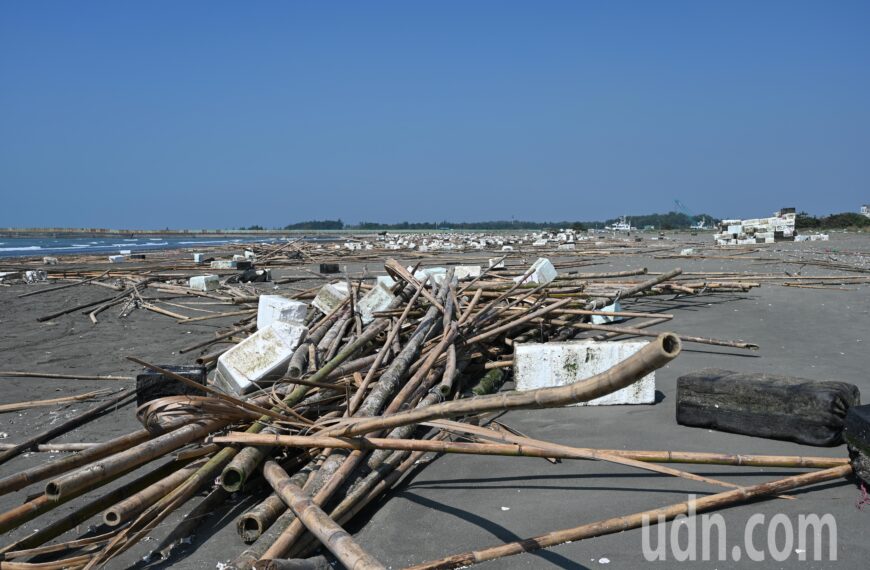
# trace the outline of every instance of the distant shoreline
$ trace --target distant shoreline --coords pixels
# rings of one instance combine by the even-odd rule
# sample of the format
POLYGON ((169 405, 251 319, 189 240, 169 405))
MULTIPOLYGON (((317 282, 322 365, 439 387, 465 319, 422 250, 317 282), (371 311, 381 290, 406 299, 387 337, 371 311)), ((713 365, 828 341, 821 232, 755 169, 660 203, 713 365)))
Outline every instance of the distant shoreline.
POLYGON ((231 229, 215 230, 204 229, 194 230, 143 230, 88 228, 0 228, 0 238, 89 238, 180 237, 263 237, 315 235, 319 236, 340 235, 374 235, 386 231, 390 233, 442 233, 455 231, 500 233, 520 231, 540 231, 540 228, 517 227, 517 228, 495 230, 482 228, 454 230, 448 228, 440 229, 401 229, 385 230, 353 228, 321 230, 314 229, 236 230, 231 229))
POLYGON ((177 230, 164 229, 160 230, 85 228, 0 228, 0 237, 7 238, 20 238, 53 237, 64 238, 87 237, 96 238, 103 237, 107 238, 128 237, 256 237, 302 235, 310 233, 317 234, 326 234, 343 232, 343 230, 218 230, 203 229, 177 230))

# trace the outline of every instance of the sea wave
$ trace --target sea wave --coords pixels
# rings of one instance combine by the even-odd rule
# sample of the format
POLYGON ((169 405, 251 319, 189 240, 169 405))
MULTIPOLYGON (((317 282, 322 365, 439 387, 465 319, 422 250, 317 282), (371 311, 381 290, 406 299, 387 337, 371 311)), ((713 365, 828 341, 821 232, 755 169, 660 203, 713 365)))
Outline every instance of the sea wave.
POLYGON ((0 248, 0 251, 29 251, 42 250, 41 246, 27 246, 25 247, 18 247, 0 248))
POLYGON ((149 243, 114 243, 110 245, 113 247, 146 247, 157 246, 168 245, 168 242, 164 242, 156 243, 153 242, 149 243))
POLYGON ((180 245, 186 245, 207 244, 217 244, 228 243, 232 240, 207 240, 205 241, 181 241, 177 243, 180 245))

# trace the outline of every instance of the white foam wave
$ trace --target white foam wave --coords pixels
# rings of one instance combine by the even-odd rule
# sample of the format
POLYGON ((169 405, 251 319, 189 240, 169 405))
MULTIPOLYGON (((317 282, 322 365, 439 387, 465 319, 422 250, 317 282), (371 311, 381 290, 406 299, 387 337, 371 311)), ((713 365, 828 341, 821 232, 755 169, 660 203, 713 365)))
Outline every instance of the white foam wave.
POLYGON ((25 247, 18 247, 0 248, 0 251, 33 251, 43 249, 39 246, 27 246, 25 247))

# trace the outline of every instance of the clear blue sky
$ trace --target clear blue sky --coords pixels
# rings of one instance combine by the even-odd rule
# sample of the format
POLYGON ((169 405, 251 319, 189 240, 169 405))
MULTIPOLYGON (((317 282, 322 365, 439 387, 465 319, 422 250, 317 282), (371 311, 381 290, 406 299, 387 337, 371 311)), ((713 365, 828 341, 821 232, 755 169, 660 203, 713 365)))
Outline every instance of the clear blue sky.
POLYGON ((229 227, 256 223, 271 226, 310 219, 341 218, 347 222, 511 219, 584 220, 671 210, 677 197, 693 211, 728 217, 755 217, 789 205, 818 214, 854 210, 870 199, 870 2, 739 1, 537 2, 475 1, 448 2, 247 2, 187 1, 87 2, 0 2, 0 226, 229 227))

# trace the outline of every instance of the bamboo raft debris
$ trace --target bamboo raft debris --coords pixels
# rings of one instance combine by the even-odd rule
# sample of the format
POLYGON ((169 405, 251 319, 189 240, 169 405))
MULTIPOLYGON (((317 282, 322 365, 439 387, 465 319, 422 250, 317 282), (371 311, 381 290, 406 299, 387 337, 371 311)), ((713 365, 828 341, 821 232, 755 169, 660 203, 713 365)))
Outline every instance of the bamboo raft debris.
MULTIPOLYGON (((198 392, 197 396, 159 397, 138 409, 144 428, 100 443, 66 444, 47 441, 105 413, 118 413, 136 392, 127 389, 106 399, 106 390, 0 406, 0 412, 104 398, 102 403, 20 443, 0 445, 0 463, 26 451, 67 451, 71 453, 0 479, 0 494, 31 490, 24 504, 0 515, 0 526, 6 533, 40 517, 40 530, 0 547, 0 568, 107 568, 174 513, 188 509, 189 518, 177 524, 156 551, 166 558, 196 530, 197 521, 237 492, 257 497, 257 502, 238 517, 239 551, 228 569, 325 567, 325 550, 347 568, 386 567, 344 530, 369 503, 385 495, 426 454, 474 454, 606 462, 716 486, 716 493, 695 501, 697 511, 718 509, 765 497, 788 498, 783 491, 851 475, 848 458, 577 448, 524 436, 493 420, 493 414, 509 410, 557 407, 605 396, 630 385, 679 356, 683 341, 755 351, 755 343, 649 330, 653 326, 680 329, 677 315, 663 311, 684 298, 746 292, 764 283, 803 288, 867 284, 869 277, 684 272, 678 269, 654 274, 643 267, 621 271, 577 271, 601 257, 655 251, 670 259, 673 248, 622 242, 580 243, 574 251, 514 244, 517 250, 476 260, 492 264, 464 283, 455 280, 455 265, 475 258, 417 249, 401 263, 390 257, 384 264, 393 301, 362 319, 361 299, 378 286, 367 270, 336 279, 350 294, 329 311, 309 310, 304 322, 305 335, 277 378, 245 395, 225 393, 213 383, 207 386, 131 355, 130 360, 198 392), (572 384, 520 392, 498 390, 514 366, 513 347, 520 343, 621 337, 651 338, 647 346, 608 370, 572 384), (800 468, 814 471, 748 487, 678 469, 667 464, 800 468), (536 282, 525 258, 531 252, 571 257, 555 265, 561 273, 547 282, 536 282), (80 535, 78 526, 95 518, 101 525, 96 535, 80 535), (49 518, 67 501, 76 506, 64 516, 49 518), (441 273, 417 273, 437 263, 449 266, 441 273), (206 499, 191 509, 194 496, 208 490, 206 499), (135 477, 106 492, 118 478, 135 477), (649 310, 652 297, 660 310, 649 310)), ((77 304, 38 318, 43 322, 81 311, 97 326, 97 315, 121 304, 121 317, 138 307, 174 325, 208 324, 224 318, 212 337, 175 350, 212 371, 221 357, 257 331, 259 290, 231 279, 236 272, 212 271, 223 278, 218 290, 194 291, 187 286, 187 278, 202 271, 193 263, 158 254, 148 268, 49 268, 50 279, 67 283, 25 293, 18 298, 97 286, 113 288, 112 296, 77 304)), ((314 263, 383 261, 384 250, 330 248, 295 242, 248 245, 261 266, 294 271, 276 282, 301 284, 286 298, 313 300, 325 277, 304 267, 314 263)), ((419 564, 412 568, 454 568, 636 527, 645 515, 670 519, 688 510, 687 502, 613 518, 419 564)), ((34 378, 126 382, 134 377, 27 371, 0 371, 0 378, 34 378)), ((713 259, 757 254, 757 247, 728 256, 696 254, 713 259)), ((815 262, 818 267, 849 272, 842 263, 815 262)))

